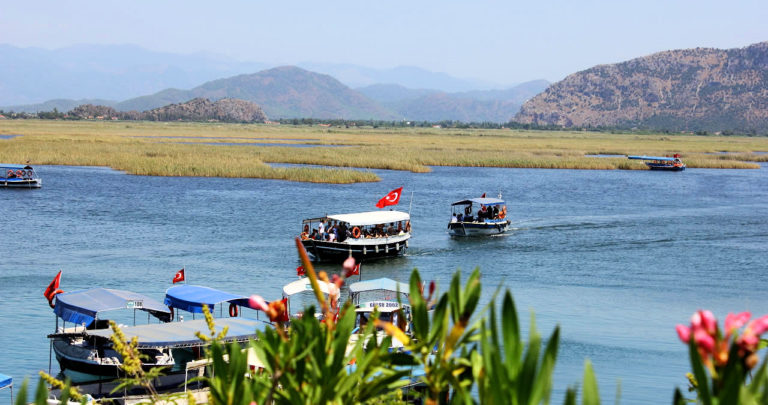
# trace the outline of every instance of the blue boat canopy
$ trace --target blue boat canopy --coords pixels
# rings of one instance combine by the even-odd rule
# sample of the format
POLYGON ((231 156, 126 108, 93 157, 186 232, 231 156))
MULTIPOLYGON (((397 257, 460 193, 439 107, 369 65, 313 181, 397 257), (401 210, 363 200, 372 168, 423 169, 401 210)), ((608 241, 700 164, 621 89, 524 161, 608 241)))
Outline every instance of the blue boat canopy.
POLYGON ((164 322, 170 321, 170 311, 160 302, 141 294, 128 291, 100 288, 93 289, 81 290, 57 294, 54 313, 65 321, 80 324, 90 325, 100 312, 122 309, 139 309, 147 312, 164 322))
POLYGON ((202 286, 190 285, 182 285, 169 288, 166 292, 164 303, 168 306, 193 313, 202 313, 203 304, 208 305, 210 311, 213 312, 215 305, 227 302, 241 306, 248 306, 248 298, 240 295, 236 295, 211 288, 202 286))
MULTIPOLYGON (((125 327, 121 329, 128 342, 135 336, 138 341, 137 348, 193 347, 210 344, 197 338, 195 333, 208 330, 205 318, 197 320, 125 327)), ((263 331, 269 324, 263 321, 239 317, 234 318, 224 318, 216 319, 215 326, 218 333, 225 327, 228 327, 228 332, 222 340, 226 342, 239 341, 244 341, 257 338, 256 331, 263 331)), ((101 329, 97 330, 89 330, 85 332, 88 336, 92 336, 109 339, 112 334, 111 329, 101 329)))
POLYGON ((17 169, 31 169, 31 167, 27 165, 13 164, 8 164, 0 163, 0 169, 12 169, 16 170, 17 169))
POLYGON ((0 389, 6 388, 12 384, 12 377, 2 374, 0 374, 0 389))
POLYGON ((669 161, 673 162, 674 161, 678 161, 679 159, 680 158, 668 157, 667 157, 645 156, 628 156, 628 159, 647 160, 669 161))
POLYGON ((452 206, 461 205, 466 205, 477 204, 489 206, 498 205, 504 205, 506 201, 496 198, 473 198, 465 200, 458 201, 453 203, 452 206))
POLYGON ((403 294, 410 294, 410 287, 408 284, 399 282, 388 278, 380 278, 377 279, 362 281, 350 284, 349 288, 350 294, 356 294, 371 291, 384 290, 396 292, 398 291, 403 294))

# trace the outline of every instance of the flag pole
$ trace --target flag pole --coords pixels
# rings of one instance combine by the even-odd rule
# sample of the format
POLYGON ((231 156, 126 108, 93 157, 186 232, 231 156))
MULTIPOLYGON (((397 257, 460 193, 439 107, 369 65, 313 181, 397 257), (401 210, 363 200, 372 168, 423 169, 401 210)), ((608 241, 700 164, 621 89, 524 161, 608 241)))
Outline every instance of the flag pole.
POLYGON ((411 213, 411 212, 414 192, 412 190, 412 193, 409 205, 409 212, 408 210, 409 218, 411 213))

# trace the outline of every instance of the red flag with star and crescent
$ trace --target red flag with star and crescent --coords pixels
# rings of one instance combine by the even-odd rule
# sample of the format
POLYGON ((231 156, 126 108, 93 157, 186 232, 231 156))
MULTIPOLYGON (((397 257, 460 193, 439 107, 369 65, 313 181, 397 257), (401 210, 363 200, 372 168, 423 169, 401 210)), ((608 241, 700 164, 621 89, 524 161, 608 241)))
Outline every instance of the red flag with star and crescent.
POLYGON ((185 280, 184 268, 183 268, 177 272, 176 273, 172 281, 173 284, 180 282, 185 280))
POLYGON ((306 273, 304 267, 301 265, 296 268, 297 276, 301 277, 305 275, 306 273))
POLYGON ((47 298, 50 302, 55 294, 55 292, 59 287, 62 270, 61 272, 61 269, 46 289, 44 293, 45 298, 47 298))
POLYGON ((383 208, 387 206, 394 205, 398 204, 402 191, 402 187, 396 189, 391 191, 384 197, 380 199, 376 205, 377 208, 383 208))

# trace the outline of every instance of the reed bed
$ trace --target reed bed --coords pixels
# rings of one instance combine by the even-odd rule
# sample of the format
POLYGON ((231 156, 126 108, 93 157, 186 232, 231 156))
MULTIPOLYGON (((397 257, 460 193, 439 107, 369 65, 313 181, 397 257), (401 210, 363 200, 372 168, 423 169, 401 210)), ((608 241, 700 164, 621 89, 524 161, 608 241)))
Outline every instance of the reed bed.
POLYGON ((689 167, 751 169, 761 167, 754 162, 768 162, 768 155, 754 152, 768 152, 768 138, 673 135, 649 135, 503 130, 408 128, 337 128, 209 123, 8 120, 0 122, 0 134, 20 134, 24 136, 0 140, 0 162, 29 162, 36 164, 105 166, 138 175, 266 178, 306 182, 345 183, 378 181, 378 177, 367 169, 383 169, 428 172, 431 166, 450 166, 607 170, 646 170, 644 163, 620 157, 589 157, 585 155, 627 155, 632 154, 665 155, 680 153, 689 167), (323 166, 319 167, 271 167, 275 163, 323 166), (317 146, 310 148, 299 148, 279 145, 296 143, 317 146), (258 146, 266 142, 275 146, 258 146))

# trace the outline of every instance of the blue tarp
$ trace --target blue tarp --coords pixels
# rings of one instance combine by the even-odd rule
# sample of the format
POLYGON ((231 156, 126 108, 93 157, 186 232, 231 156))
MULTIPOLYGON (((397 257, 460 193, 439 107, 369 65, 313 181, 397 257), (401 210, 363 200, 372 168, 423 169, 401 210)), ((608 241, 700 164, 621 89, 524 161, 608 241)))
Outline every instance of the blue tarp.
POLYGON ((56 295, 56 301, 54 313, 67 322, 72 322, 79 325, 81 324, 90 325, 100 312, 121 309, 140 309, 148 312, 162 321, 170 321, 170 311, 160 302, 141 294, 125 291, 101 288, 92 289, 61 293, 56 295))
POLYGON ((380 279, 369 280, 357 282, 350 284, 349 289, 350 293, 355 294, 363 292, 381 290, 397 292, 399 288, 399 293, 409 294, 410 288, 408 284, 403 283, 387 278, 378 278, 380 279))
POLYGON ((227 302, 242 306, 248 306, 248 298, 207 287, 192 285, 181 285, 169 288, 166 292, 164 303, 171 307, 194 313, 203 313, 202 308, 203 304, 207 304, 212 313, 216 304, 227 302))
POLYGON ((458 201, 453 203, 452 206, 459 205, 468 205, 473 203, 483 205, 489 206, 498 205, 504 205, 506 201, 496 198, 474 198, 465 200, 458 201))
MULTIPOLYGON (((138 338, 138 348, 151 348, 203 346, 209 344, 196 337, 195 332, 201 332, 205 335, 209 334, 205 318, 197 320, 125 327, 121 329, 128 342, 134 337, 138 338)), ((224 327, 228 327, 228 331, 224 341, 244 341, 250 338, 256 338, 256 330, 262 331, 270 325, 266 322, 247 318, 238 317, 236 318, 220 318, 215 321, 216 330, 218 334, 224 327)), ((97 336, 108 340, 112 334, 111 329, 87 330, 87 336, 97 336)))
POLYGON ((5 374, 0 374, 0 389, 5 388, 11 385, 12 383, 12 377, 4 375, 5 374))
POLYGON ((678 158, 670 157, 666 157, 646 156, 628 156, 628 159, 647 160, 669 161, 672 161, 679 160, 678 158))

